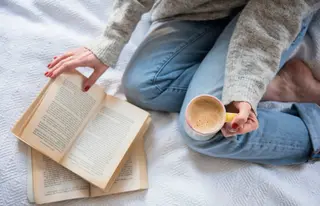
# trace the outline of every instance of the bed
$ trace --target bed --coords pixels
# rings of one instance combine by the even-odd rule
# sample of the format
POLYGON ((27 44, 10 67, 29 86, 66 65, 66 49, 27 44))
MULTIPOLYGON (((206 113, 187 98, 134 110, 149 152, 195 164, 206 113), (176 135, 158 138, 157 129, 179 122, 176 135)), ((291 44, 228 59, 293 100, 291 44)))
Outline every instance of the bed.
MULTIPOLYGON (((116 206, 127 205, 193 205, 209 206, 216 205, 232 206, 239 205, 320 205, 320 163, 283 167, 264 166, 237 161, 205 157, 196 153, 187 148, 179 134, 178 129, 177 114, 151 112, 153 121, 145 137, 145 144, 148 166, 149 190, 118 195, 88 199, 81 199, 56 203, 49 205, 112 205, 116 206)), ((49 61, 54 56, 72 48, 80 46, 101 32, 112 8, 112 0, 95 1, 77 0, 62 1, 46 0, 0 0, 0 154, 0 205, 29 205, 26 188, 27 182, 27 146, 17 140, 10 131, 11 127, 36 96, 47 80, 43 74, 49 61)), ((118 66, 114 69, 110 69, 99 79, 98 84, 103 85, 109 94, 124 98, 120 85, 120 81, 123 71, 131 56, 147 32, 150 25, 149 17, 147 13, 139 23, 131 39, 121 54, 118 66)), ((272 103, 265 106, 280 108, 272 103)), ((83 73, 89 73, 89 69, 83 68, 83 73)))

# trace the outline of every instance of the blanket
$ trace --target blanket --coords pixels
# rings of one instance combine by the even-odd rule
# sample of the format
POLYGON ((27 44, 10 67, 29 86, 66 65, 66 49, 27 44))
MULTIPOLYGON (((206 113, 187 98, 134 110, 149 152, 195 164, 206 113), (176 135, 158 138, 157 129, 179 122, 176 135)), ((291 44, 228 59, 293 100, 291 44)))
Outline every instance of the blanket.
MULTIPOLYGON (((186 206, 239 205, 319 205, 320 199, 320 163, 296 166, 280 167, 264 166, 238 161, 206 157, 189 150, 183 142, 178 129, 177 114, 151 112, 153 121, 145 137, 145 145, 148 165, 149 189, 145 191, 95 198, 81 199, 50 204, 49 205, 112 205, 116 206, 127 205, 182 205, 186 206)), ((26 187, 26 158, 27 146, 18 140, 11 134, 10 129, 14 123, 30 104, 47 81, 43 74, 47 70, 46 66, 53 56, 58 55, 69 49, 78 47, 101 33, 112 7, 112 0, 97 1, 77 0, 60 1, 48 0, 0 0, 0 154, 0 205, 28 205, 26 187)), ((105 87, 107 93, 124 98, 120 85, 120 80, 125 67, 136 48, 142 40, 150 25, 149 16, 145 15, 137 27, 131 39, 121 54, 117 68, 110 69, 101 77, 97 83, 105 87)), ((264 106, 281 109, 286 106, 278 106, 271 103, 264 106)), ((90 70, 86 68, 81 68, 85 74, 89 74, 90 70)), ((318 31, 318 45, 320 31, 318 31)))

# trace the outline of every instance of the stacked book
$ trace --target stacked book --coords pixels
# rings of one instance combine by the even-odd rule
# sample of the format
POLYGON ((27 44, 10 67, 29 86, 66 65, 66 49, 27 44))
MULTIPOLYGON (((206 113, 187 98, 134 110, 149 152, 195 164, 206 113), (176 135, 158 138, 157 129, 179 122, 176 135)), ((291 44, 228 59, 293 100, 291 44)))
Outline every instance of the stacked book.
POLYGON ((63 74, 55 79, 51 79, 45 86, 37 97, 13 127, 12 131, 15 136, 30 146, 28 154, 29 158, 28 167, 28 196, 30 201, 40 204, 78 198, 93 197, 146 189, 148 188, 148 180, 143 137, 149 126, 151 119, 149 113, 125 101, 105 93, 103 88, 97 85, 93 85, 88 92, 83 92, 81 88, 85 77, 77 72, 63 74))

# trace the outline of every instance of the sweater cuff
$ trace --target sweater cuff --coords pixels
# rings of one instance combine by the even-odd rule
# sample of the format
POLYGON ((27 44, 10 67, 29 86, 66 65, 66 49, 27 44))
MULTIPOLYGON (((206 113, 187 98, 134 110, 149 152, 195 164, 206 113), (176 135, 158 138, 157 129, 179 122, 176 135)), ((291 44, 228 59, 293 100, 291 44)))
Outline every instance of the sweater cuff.
POLYGON ((223 105, 227 105, 234 101, 244 102, 248 102, 251 106, 256 115, 257 115, 257 108, 258 104, 262 97, 258 94, 264 94, 265 90, 265 84, 261 81, 255 79, 251 79, 246 77, 241 77, 235 76, 237 77, 228 77, 227 82, 224 86, 222 98, 223 105))
POLYGON ((124 43, 120 42, 122 41, 113 40, 103 37, 99 37, 99 38, 92 41, 86 44, 84 47, 88 49, 104 64, 110 67, 115 68, 117 62, 122 49, 124 47, 124 43))

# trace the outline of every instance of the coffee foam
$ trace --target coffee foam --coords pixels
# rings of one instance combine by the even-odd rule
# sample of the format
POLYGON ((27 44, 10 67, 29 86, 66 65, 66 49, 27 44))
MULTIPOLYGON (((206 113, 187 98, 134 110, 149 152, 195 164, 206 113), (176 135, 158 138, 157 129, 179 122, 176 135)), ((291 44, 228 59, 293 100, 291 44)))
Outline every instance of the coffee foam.
POLYGON ((192 128, 198 132, 203 133, 209 133, 213 131, 219 130, 224 121, 224 111, 220 103, 210 97, 204 96, 199 98, 192 101, 188 108, 187 115, 188 118, 192 128))

